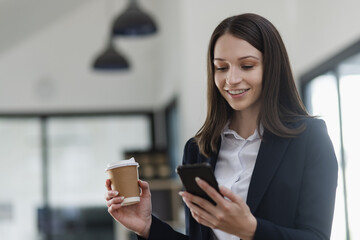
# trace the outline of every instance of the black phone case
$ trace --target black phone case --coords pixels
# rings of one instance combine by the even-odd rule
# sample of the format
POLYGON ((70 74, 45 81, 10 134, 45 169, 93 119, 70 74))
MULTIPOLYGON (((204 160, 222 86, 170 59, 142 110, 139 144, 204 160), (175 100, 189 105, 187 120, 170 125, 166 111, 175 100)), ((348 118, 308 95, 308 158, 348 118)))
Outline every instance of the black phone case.
POLYGON ((184 186, 186 191, 188 192, 206 199, 213 204, 216 205, 216 203, 198 186, 195 180, 196 177, 198 177, 205 181, 219 192, 219 189, 218 184, 213 172, 211 165, 207 163, 206 163, 201 164, 181 165, 177 167, 176 171, 179 175, 182 182, 184 186))

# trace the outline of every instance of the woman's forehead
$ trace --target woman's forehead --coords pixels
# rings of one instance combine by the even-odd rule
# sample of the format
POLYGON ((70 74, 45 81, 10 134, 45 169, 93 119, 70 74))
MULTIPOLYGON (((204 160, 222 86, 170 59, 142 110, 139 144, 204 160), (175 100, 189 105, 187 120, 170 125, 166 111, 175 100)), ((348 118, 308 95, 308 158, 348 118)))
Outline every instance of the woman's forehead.
POLYGON ((262 53, 248 42, 247 41, 229 34, 225 34, 218 38, 218 39, 215 44, 214 49, 214 60, 222 60, 239 59, 243 59, 250 56, 256 59, 261 60, 262 58, 262 53))

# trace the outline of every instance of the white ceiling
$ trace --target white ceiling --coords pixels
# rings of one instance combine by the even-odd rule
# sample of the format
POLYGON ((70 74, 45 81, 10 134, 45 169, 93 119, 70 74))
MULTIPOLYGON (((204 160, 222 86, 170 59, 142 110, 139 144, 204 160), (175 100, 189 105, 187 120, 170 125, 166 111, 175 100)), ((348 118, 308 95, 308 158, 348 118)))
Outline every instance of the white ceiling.
POLYGON ((94 0, 0 0, 0 54, 10 48, 11 48, 21 41, 31 36, 38 31, 39 31, 68 13, 74 10, 81 5, 94 0))

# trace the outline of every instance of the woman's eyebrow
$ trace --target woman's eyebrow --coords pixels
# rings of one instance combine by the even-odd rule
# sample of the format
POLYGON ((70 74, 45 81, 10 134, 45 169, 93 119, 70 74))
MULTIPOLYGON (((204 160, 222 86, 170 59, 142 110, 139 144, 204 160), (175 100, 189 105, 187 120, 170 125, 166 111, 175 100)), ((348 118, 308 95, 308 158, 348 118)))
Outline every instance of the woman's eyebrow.
POLYGON ((257 60, 259 60, 261 59, 257 57, 252 55, 247 55, 249 56, 246 56, 238 58, 238 60, 240 60, 248 58, 253 58, 257 60))
MULTIPOLYGON (((240 60, 242 60, 248 58, 253 58, 257 60, 261 60, 257 57, 252 55, 246 55, 248 56, 244 56, 237 59, 240 60)), ((214 61, 227 61, 225 59, 221 58, 214 58, 214 61)))

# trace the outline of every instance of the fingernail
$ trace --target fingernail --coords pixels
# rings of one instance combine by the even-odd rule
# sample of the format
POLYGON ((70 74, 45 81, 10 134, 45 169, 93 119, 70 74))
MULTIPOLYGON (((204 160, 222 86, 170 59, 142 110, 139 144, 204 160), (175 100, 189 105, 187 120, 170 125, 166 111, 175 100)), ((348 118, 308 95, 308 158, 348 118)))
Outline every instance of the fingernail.
POLYGON ((182 191, 180 191, 179 194, 181 196, 183 196, 184 192, 182 191))
POLYGON ((196 182, 198 182, 198 183, 202 180, 198 177, 195 178, 196 182))
POLYGON ((113 191, 113 194, 116 196, 120 193, 116 191, 113 191))
POLYGON ((120 200, 122 201, 126 198, 123 196, 119 198, 121 199, 120 200))

